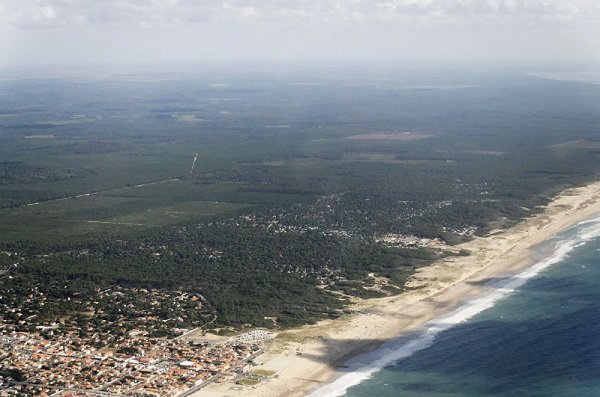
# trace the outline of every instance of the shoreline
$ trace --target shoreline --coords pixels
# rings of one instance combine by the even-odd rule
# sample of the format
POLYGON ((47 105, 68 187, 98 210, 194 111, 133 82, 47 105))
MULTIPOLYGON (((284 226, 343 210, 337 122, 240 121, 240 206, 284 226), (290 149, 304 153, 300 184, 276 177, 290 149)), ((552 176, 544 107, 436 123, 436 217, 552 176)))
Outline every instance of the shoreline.
POLYGON ((192 396, 207 397, 228 395, 232 397, 259 396, 305 396, 330 383, 346 373, 344 364, 356 357, 376 349, 387 341, 400 338, 420 329, 428 322, 451 312, 466 302, 482 296, 493 288, 485 283, 491 279, 512 276, 531 267, 535 263, 531 249, 546 240, 576 224, 600 214, 600 181, 579 188, 567 189, 554 198, 542 212, 524 220, 512 228, 502 231, 455 246, 470 251, 470 256, 445 258, 419 270, 412 276, 407 284, 410 290, 395 296, 365 300, 351 306, 353 313, 334 320, 325 320, 315 324, 281 332, 276 338, 269 343, 267 351, 254 361, 262 363, 255 368, 276 371, 276 376, 253 387, 240 387, 231 383, 209 385, 192 396))

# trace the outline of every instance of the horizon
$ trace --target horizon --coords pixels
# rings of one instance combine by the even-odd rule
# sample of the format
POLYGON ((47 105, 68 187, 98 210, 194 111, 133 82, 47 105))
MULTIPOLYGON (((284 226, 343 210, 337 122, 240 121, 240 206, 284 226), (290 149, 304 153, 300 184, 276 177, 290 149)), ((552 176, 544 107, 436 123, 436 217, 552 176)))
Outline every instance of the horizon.
POLYGON ((152 77, 178 80, 200 76, 208 78, 248 78, 269 75, 276 78, 310 76, 321 80, 330 75, 335 79, 342 76, 359 78, 360 73, 367 79, 378 77, 383 78, 395 78, 405 73, 434 74, 446 74, 472 72, 477 73, 500 73, 536 75, 541 78, 543 74, 578 73, 598 73, 600 69, 600 61, 571 60, 567 61, 560 61, 548 59, 532 61, 512 60, 504 62, 492 61, 445 60, 441 59, 433 61, 418 59, 393 59, 362 58, 358 59, 314 59, 292 60, 221 60, 165 62, 155 63, 133 62, 114 62, 66 63, 19 65, 0 65, 0 79, 7 81, 14 79, 41 78, 93 78, 106 79, 117 78, 152 77))
POLYGON ((4 55, 0 67, 9 68, 96 64, 142 64, 147 65, 246 62, 350 62, 367 59, 387 62, 397 60, 427 62, 542 63, 596 63, 600 61, 600 52, 593 38, 600 36, 600 6, 589 0, 560 1, 556 0, 534 0, 426 1, 404 0, 338 2, 309 0, 291 3, 269 0, 202 1, 172 0, 135 1, 127 0, 102 2, 51 0, 32 2, 5 0, 0 3, 0 49, 4 55))

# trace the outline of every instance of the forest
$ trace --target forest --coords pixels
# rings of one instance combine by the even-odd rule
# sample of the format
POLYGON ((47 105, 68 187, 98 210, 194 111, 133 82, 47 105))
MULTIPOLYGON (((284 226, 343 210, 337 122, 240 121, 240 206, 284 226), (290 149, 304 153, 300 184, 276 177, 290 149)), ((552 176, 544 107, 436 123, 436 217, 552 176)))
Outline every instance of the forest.
POLYGON ((109 333, 113 324, 129 317, 128 327, 136 327, 148 317, 157 317, 151 331, 156 335, 177 335, 177 329, 200 327, 217 332, 248 327, 287 328, 345 314, 352 300, 400 293, 414 270, 448 255, 468 255, 455 245, 492 230, 508 227, 537 212, 560 190, 597 180, 600 172, 599 109, 600 91, 592 84, 548 80, 520 73, 397 70, 392 68, 365 76, 353 71, 308 75, 298 72, 232 74, 159 76, 116 75, 105 79, 58 78, 34 79, 11 78, 0 81, 0 273, 1 322, 27 330, 68 317, 71 329, 95 313, 94 324, 109 333), (196 304, 181 304, 181 296, 201 296, 196 304), (390 235, 400 241, 418 239, 419 243, 388 243, 390 235), (122 305, 111 304, 117 295, 122 305))

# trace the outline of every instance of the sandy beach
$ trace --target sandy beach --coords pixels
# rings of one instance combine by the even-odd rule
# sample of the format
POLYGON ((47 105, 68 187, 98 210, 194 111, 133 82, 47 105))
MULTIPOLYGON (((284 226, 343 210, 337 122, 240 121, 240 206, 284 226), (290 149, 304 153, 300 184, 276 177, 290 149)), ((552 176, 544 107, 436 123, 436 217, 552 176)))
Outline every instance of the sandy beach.
POLYGON ((490 279, 516 274, 534 263, 531 253, 531 248, 573 225, 600 213, 600 183, 594 183, 584 187, 566 190, 558 196, 540 213, 507 230, 495 232, 484 238, 477 238, 454 248, 469 250, 471 255, 444 259, 418 271, 407 283, 411 290, 397 296, 359 301, 351 308, 355 312, 341 318, 282 332, 269 343, 267 352, 258 357, 255 361, 262 364, 255 368, 275 371, 275 375, 268 380, 255 386, 240 386, 230 383, 210 385, 193 395, 197 397, 230 396, 305 396, 343 373, 344 363, 353 356, 375 348, 384 342, 419 329, 423 324, 452 310, 467 301, 483 294, 490 288, 484 284, 490 279))

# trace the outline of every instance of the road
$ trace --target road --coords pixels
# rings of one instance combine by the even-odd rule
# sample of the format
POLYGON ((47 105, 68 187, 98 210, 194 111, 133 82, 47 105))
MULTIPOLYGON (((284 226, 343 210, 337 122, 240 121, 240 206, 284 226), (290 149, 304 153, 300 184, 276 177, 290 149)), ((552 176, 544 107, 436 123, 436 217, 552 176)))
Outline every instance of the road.
POLYGON ((44 200, 25 204, 21 205, 17 207, 33 206, 42 204, 47 203, 79 198, 88 197, 101 194, 126 190, 147 186, 165 183, 169 182, 180 181, 182 178, 172 178, 168 179, 160 180, 141 184, 116 188, 84 193, 53 199, 44 200))

